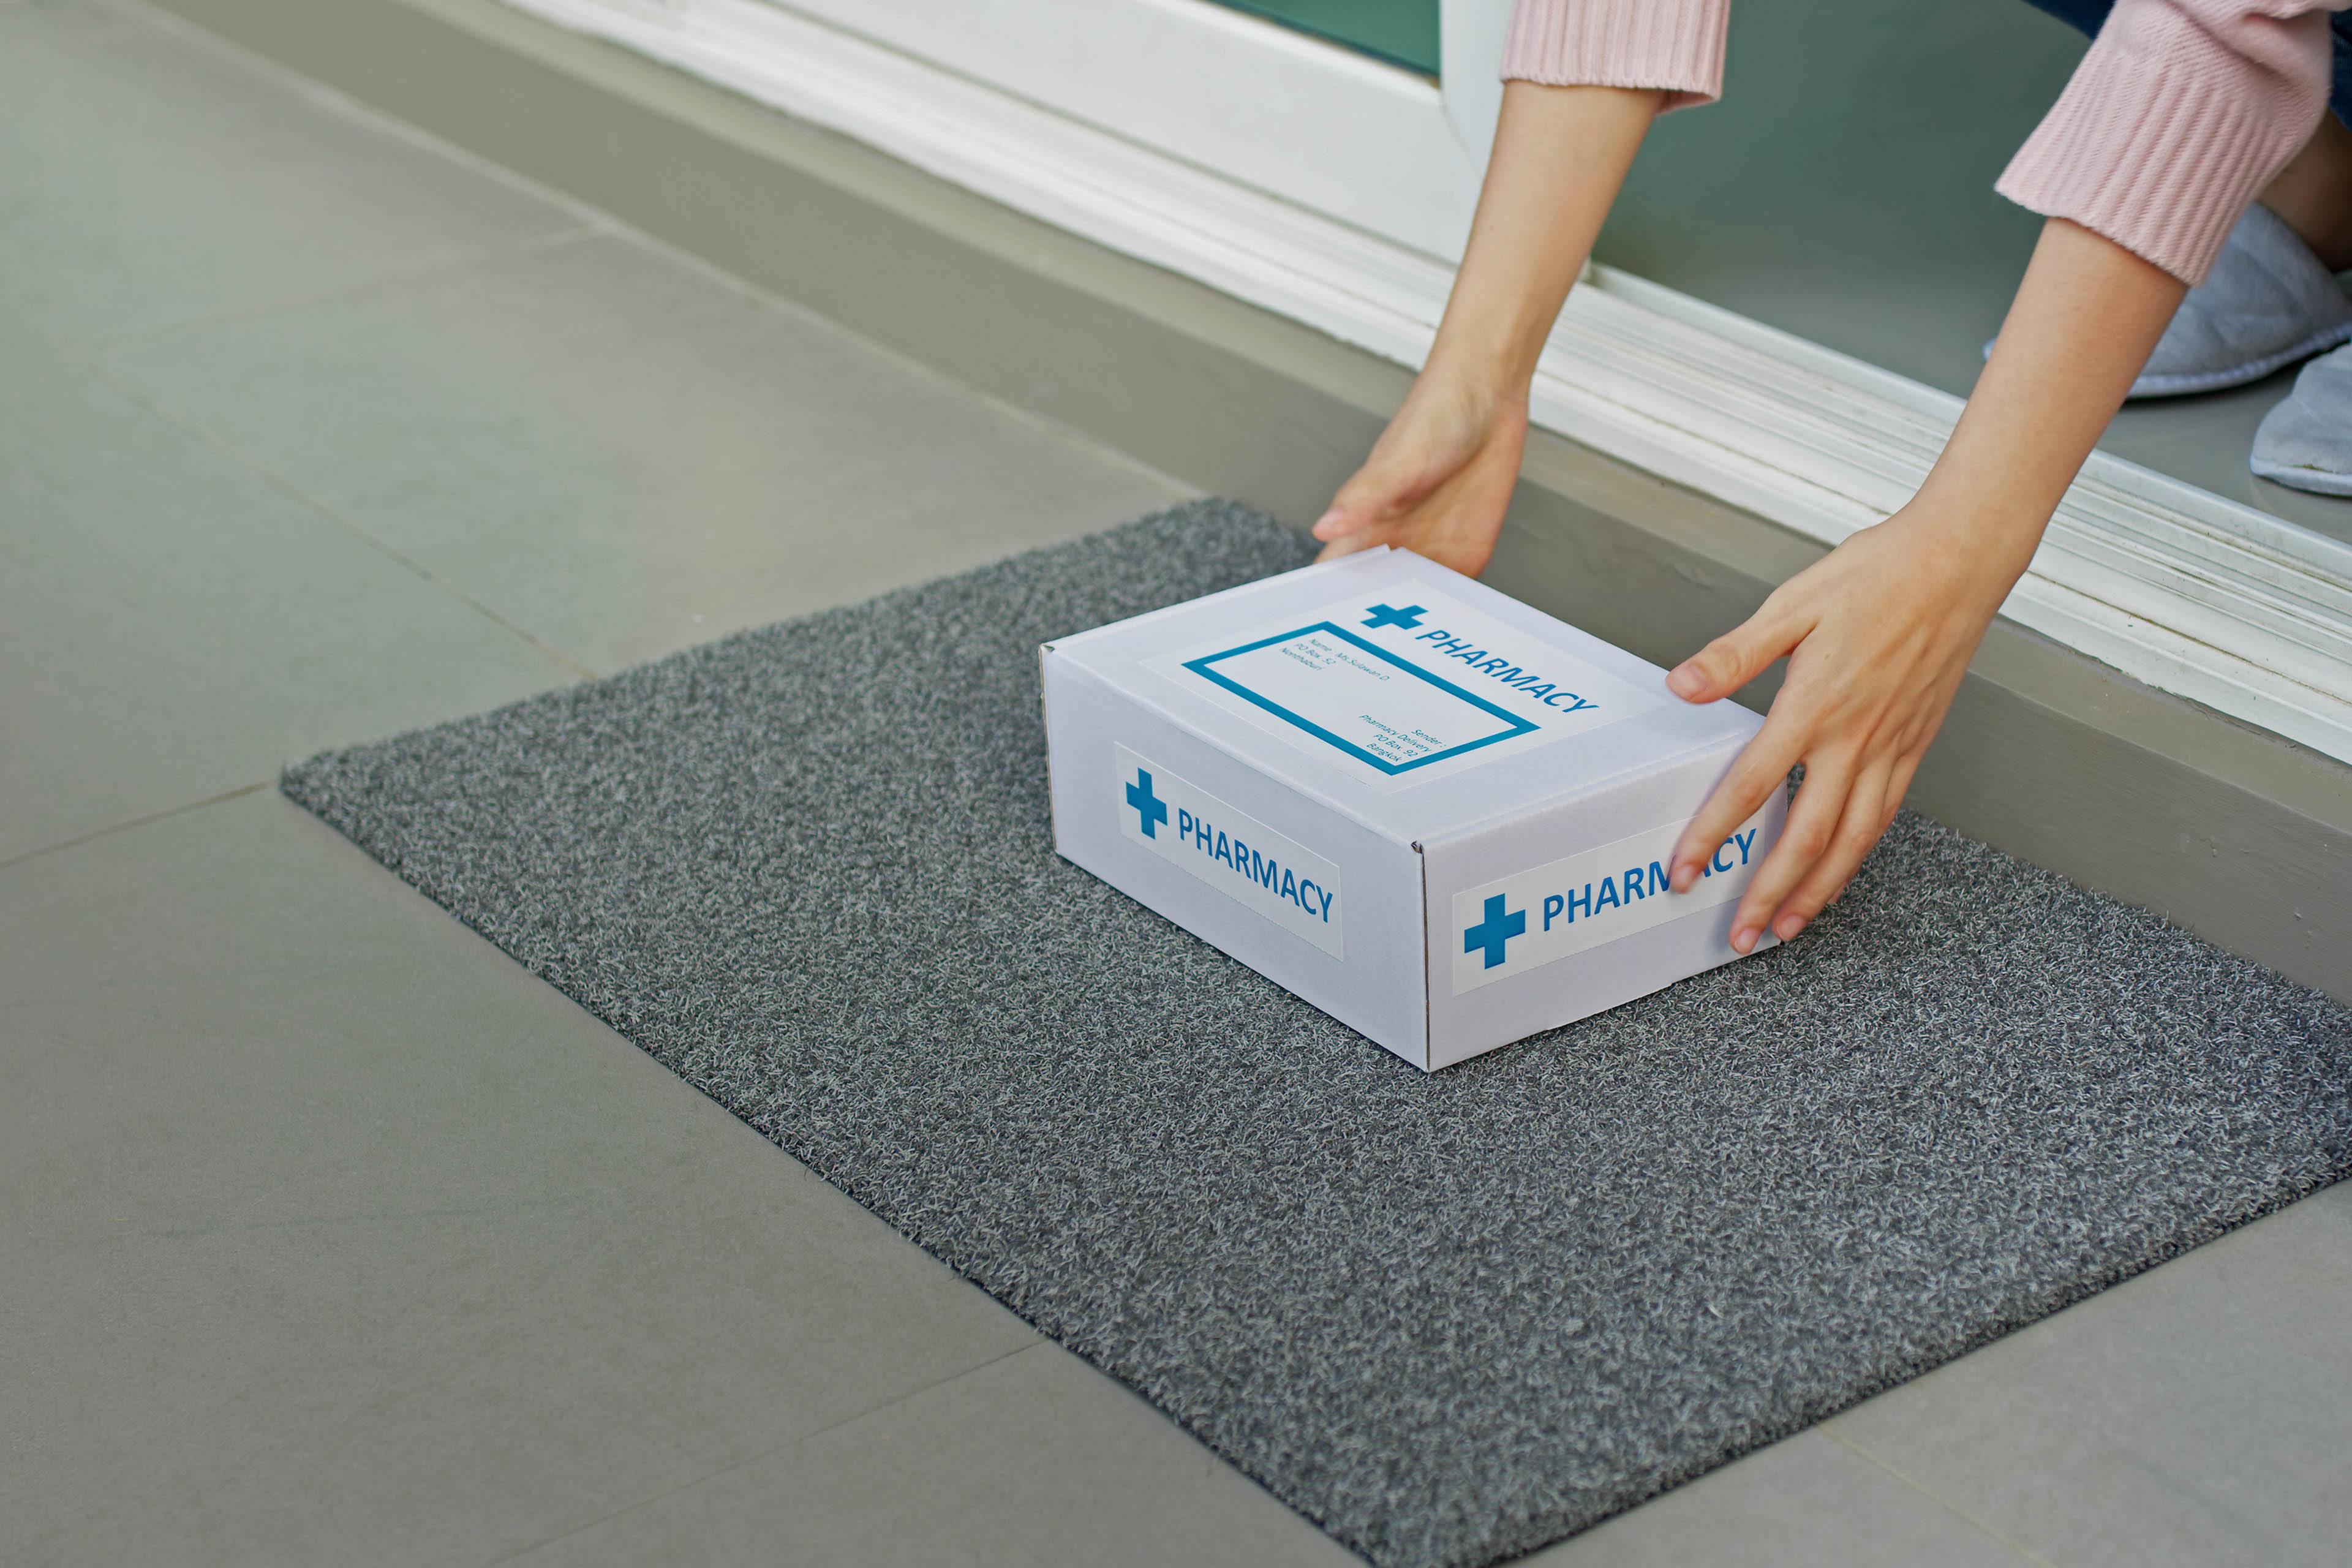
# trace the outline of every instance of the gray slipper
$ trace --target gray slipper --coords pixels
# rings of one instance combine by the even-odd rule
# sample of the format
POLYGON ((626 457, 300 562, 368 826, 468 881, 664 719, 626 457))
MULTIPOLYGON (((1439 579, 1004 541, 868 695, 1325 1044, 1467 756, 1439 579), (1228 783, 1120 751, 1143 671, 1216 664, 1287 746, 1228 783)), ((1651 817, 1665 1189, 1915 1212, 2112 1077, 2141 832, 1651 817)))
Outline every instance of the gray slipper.
POLYGON ((2249 465, 2254 475, 2294 489, 2329 496, 2352 496, 2352 348, 2339 349, 2304 367, 2290 395, 2270 411, 2257 428, 2249 465))
POLYGON ((2134 398, 2189 395, 2252 383, 2303 358, 2352 340, 2352 300, 2291 226, 2257 202, 2236 223, 2208 281, 2188 294, 2129 394, 2134 398))
POLYGON ((2206 283, 2189 292, 2126 396, 2136 399, 2191 395, 2252 383, 2301 360, 2352 340, 2352 300, 2290 226, 2257 202, 2239 217, 2206 283))

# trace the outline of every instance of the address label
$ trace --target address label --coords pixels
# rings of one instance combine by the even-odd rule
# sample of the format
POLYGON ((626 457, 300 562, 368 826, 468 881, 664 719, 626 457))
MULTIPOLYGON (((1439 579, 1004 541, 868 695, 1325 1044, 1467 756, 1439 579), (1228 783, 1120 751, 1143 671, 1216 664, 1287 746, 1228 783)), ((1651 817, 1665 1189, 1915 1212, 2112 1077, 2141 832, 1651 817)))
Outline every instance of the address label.
POLYGON ((1648 691, 1521 627, 1506 625, 1412 578, 1374 595, 1341 601, 1156 661, 1162 672, 1224 708, 1386 790, 1440 777, 1534 744, 1585 734, 1666 701, 1664 687, 1648 691))

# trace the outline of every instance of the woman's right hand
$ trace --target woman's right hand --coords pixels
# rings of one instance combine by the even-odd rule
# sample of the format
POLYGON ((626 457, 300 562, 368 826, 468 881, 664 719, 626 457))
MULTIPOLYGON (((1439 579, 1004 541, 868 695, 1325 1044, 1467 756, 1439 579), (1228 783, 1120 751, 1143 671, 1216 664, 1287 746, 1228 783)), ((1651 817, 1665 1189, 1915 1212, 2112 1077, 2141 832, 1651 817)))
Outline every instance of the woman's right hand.
POLYGON ((1463 262, 1424 369, 1363 466, 1339 490, 1313 531, 1326 559, 1383 544, 1407 548, 1471 576, 1484 570, 1493 552, 1513 490, 1528 432, 1529 383, 1546 339, 1663 96, 1657 89, 1549 86, 1507 81, 1492 153, 1463 262))
POLYGON ((1502 393, 1443 375, 1433 368, 1420 377, 1360 469, 1341 487, 1312 532, 1325 546, 1318 559, 1326 560, 1383 544, 1402 547, 1472 577, 1482 572, 1491 557, 1518 473, 1528 424, 1527 395, 1502 393))

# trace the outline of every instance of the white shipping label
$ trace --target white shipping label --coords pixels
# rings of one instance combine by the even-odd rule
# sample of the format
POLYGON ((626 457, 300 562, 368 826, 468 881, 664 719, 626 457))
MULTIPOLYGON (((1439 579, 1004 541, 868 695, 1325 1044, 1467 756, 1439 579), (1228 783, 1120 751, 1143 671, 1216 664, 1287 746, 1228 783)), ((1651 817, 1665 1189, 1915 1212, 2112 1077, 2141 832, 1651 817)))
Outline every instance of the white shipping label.
MULTIPOLYGON (((1768 805, 1719 847, 1699 880, 1689 891, 1676 895, 1667 886, 1667 860, 1686 823, 1675 822, 1454 895, 1454 992, 1455 995, 1732 900, 1744 892, 1772 841, 1765 826, 1777 816, 1768 805)), ((1768 931, 1758 946, 1773 942, 1768 931)))
POLYGON ((1373 595, 1333 604, 1153 661, 1159 671, 1233 712, 1383 788, 1398 788, 1455 772, 1524 747, 1587 732, 1664 703, 1664 689, 1644 690, 1532 634, 1466 606, 1418 580, 1407 579, 1373 595))
POLYGON ((1344 907, 1339 868, 1328 860, 1123 746, 1116 746, 1113 787, 1121 833, 1250 910, 1337 958, 1344 958, 1341 935, 1344 907))

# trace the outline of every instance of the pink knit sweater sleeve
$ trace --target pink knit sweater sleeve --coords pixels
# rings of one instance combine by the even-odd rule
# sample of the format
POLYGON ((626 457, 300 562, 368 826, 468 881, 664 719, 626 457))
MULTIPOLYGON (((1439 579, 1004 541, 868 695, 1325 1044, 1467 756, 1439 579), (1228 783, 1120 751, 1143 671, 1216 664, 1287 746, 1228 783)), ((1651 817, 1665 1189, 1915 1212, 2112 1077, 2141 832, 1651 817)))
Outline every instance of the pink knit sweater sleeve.
POLYGON ((2021 206, 2090 227, 2191 285, 2203 281, 2241 211, 2309 138, 2327 103, 2332 45, 2326 12, 2352 6, 2352 0, 2119 0, 2058 101, 2011 162, 1996 188, 2021 206))
POLYGON ((1710 101, 1720 96, 1729 0, 1517 0, 1507 38, 1502 77, 1547 84, 1665 89, 1665 110, 1710 101))
MULTIPOLYGON (((1997 189, 2032 211, 2077 221, 2191 284, 2203 281, 2239 213, 2307 139, 2327 102, 2331 44, 2326 12, 2352 8, 2352 0, 2120 0, 2059 100, 2003 173, 1997 189)), ((1664 88, 1668 109, 1711 100, 1720 94, 1729 0, 1516 0, 1501 75, 1549 84, 1664 88)))

